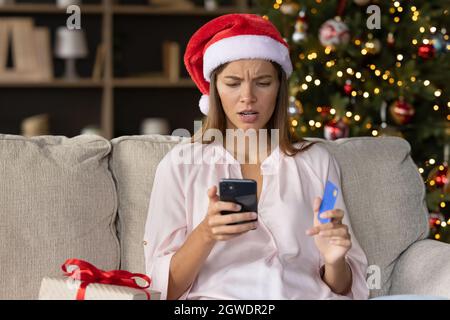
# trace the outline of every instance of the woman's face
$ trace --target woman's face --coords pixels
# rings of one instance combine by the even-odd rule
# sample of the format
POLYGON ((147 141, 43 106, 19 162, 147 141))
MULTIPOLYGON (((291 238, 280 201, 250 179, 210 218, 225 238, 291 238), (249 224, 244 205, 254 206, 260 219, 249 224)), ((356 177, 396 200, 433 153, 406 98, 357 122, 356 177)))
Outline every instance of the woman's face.
POLYGON ((274 111, 279 87, 279 82, 276 69, 269 61, 257 59, 250 59, 248 60, 239 60, 231 62, 218 74, 216 85, 227 120, 227 128, 246 130, 252 128, 256 130, 265 128, 274 111))

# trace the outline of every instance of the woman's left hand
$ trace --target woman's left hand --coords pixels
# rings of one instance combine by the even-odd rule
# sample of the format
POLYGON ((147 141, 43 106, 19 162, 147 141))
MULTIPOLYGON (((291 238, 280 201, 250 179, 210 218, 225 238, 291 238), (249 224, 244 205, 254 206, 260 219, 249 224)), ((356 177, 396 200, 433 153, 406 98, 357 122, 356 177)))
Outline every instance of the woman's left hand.
POLYGON ((344 211, 340 209, 336 209, 323 212, 321 215, 322 218, 331 218, 331 222, 323 224, 322 225, 318 219, 318 213, 322 199, 320 197, 316 197, 314 201, 314 226, 306 231, 306 234, 314 237, 315 244, 322 255, 326 264, 334 264, 344 259, 346 254, 352 246, 351 237, 348 230, 348 226, 342 223, 344 215, 344 211))

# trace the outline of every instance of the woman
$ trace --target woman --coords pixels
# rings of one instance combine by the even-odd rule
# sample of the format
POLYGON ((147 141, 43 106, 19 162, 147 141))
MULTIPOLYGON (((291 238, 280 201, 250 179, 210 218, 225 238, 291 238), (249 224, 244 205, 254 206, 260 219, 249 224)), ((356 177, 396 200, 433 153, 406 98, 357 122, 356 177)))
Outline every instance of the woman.
POLYGON ((253 14, 229 14, 217 18, 202 26, 190 39, 184 59, 187 70, 203 94, 199 107, 207 117, 202 130, 195 135, 191 143, 178 145, 167 154, 157 167, 144 235, 146 271, 152 278, 152 288, 162 292, 161 299, 334 299, 345 298, 368 299, 368 291, 365 281, 367 262, 365 255, 352 233, 343 198, 340 191, 334 210, 325 212, 323 217, 332 218, 331 222, 322 224, 316 219, 325 184, 328 180, 340 187, 340 172, 336 161, 323 146, 296 139, 290 135, 287 125, 288 79, 292 71, 288 46, 274 26, 268 21, 253 14), (239 211, 237 204, 218 200, 217 187, 220 178, 241 178, 254 179, 257 183, 258 213, 248 212, 222 215, 221 211, 239 211), (248 136, 238 142, 235 136, 226 135, 230 130, 244 132, 268 132, 268 136, 257 134, 257 146, 267 146, 270 152, 266 154, 257 148, 251 148, 248 136), (219 138, 212 142, 206 137, 208 130, 213 130, 219 138), (235 222, 243 222, 236 225, 228 225, 235 222), (267 145, 275 140, 279 143, 267 145), (200 157, 203 161, 192 161, 200 157))

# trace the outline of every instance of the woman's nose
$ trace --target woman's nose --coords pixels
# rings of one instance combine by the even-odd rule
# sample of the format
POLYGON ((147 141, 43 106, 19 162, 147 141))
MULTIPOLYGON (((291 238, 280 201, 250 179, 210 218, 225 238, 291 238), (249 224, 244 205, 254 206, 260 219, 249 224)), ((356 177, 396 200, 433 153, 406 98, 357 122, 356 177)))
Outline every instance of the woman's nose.
POLYGON ((253 91, 251 87, 251 85, 244 85, 242 86, 241 97, 241 102, 246 103, 252 102, 256 100, 256 97, 254 96, 253 91))

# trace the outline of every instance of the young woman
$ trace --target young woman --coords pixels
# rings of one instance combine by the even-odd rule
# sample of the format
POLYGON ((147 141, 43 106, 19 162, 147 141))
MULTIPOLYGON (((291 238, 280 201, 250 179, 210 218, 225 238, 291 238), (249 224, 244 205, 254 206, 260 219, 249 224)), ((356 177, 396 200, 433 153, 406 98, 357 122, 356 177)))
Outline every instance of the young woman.
POLYGON ((201 111, 207 115, 202 130, 195 135, 191 142, 177 145, 163 158, 157 169, 152 191, 144 237, 146 272, 152 279, 152 288, 162 292, 161 299, 337 299, 341 298, 368 299, 368 289, 365 281, 367 261, 364 253, 353 235, 342 194, 339 192, 335 208, 322 216, 331 218, 331 222, 322 224, 318 221, 317 216, 326 182, 331 181, 341 189, 340 172, 337 162, 323 146, 292 137, 287 126, 288 79, 292 71, 288 45, 269 21, 252 14, 229 14, 217 18, 202 26, 190 39, 184 59, 187 70, 203 94, 200 104, 201 111), (240 211, 237 204, 218 200, 217 185, 221 178, 254 179, 257 183, 258 211, 222 215, 221 211, 240 211), (235 130, 246 133, 251 131, 268 135, 256 135, 258 148, 251 148, 247 134, 243 141, 226 134, 235 130), (210 141, 206 133, 211 130, 223 138, 210 141), (269 153, 260 152, 260 146, 266 146, 269 153))

